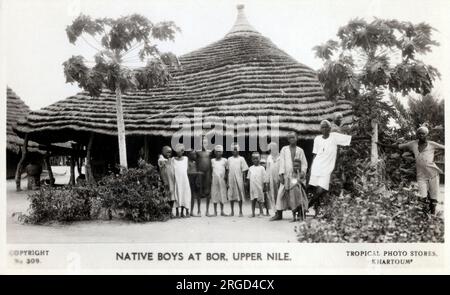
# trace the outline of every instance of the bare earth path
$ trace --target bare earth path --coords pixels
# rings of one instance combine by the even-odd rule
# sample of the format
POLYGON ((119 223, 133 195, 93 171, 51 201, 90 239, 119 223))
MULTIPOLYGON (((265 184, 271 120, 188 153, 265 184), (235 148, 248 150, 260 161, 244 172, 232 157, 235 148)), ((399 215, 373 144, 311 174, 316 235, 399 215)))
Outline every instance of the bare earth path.
MULTIPOLYGON (((145 243, 222 242, 297 242, 294 223, 289 222, 292 216, 290 212, 284 212, 284 220, 275 222, 270 222, 268 217, 249 218, 251 211, 249 200, 244 205, 244 217, 204 217, 205 205, 204 200, 201 206, 203 217, 182 218, 161 222, 134 223, 116 220, 108 221, 94 221, 76 222, 65 225, 60 224, 44 225, 26 225, 19 223, 11 214, 15 212, 26 212, 28 206, 27 191, 16 193, 14 180, 7 180, 7 243, 145 243)), ((56 174, 56 183, 61 184, 68 183, 68 173, 62 174, 67 171, 67 167, 54 167, 56 174)), ((443 184, 440 189, 438 210, 442 210, 444 191, 443 184)), ((226 213, 230 212, 229 204, 225 204, 226 213)), ((26 188, 26 181, 22 181, 22 188, 26 188)))
MULTIPOLYGON (((27 191, 16 193, 14 181, 7 180, 7 243, 148 243, 193 242, 296 242, 296 235, 294 230, 295 224, 290 222, 291 212, 285 212, 283 221, 270 222, 268 217, 249 218, 251 210, 250 203, 246 202, 244 208, 244 217, 194 217, 170 220, 166 222, 133 223, 116 220, 108 221, 96 221, 76 222, 66 225, 55 224, 49 225, 23 225, 10 215, 15 212, 26 212, 28 206, 27 191)), ((57 177, 56 183, 67 183, 68 174, 57 177)), ((201 208, 203 216, 205 212, 205 205, 203 201, 201 208)), ((226 213, 230 212, 229 204, 225 204, 226 213)), ((57 173, 62 172, 60 167, 54 167, 57 173)), ((23 181, 22 188, 26 187, 27 182, 23 181)))

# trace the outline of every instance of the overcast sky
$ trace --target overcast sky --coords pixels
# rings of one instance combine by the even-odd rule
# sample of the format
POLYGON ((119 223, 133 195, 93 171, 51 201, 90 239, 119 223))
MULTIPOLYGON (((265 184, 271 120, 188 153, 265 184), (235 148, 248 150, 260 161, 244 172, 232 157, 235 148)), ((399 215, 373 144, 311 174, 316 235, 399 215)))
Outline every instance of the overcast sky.
POLYGON ((238 1, 202 0, 165 1, 159 0, 98 1, 64 0, 4 0, 1 5, 6 58, 6 83, 33 109, 40 108, 79 92, 77 85, 66 84, 63 72, 62 63, 73 55, 81 54, 87 57, 92 55, 96 52, 82 41, 74 45, 70 44, 64 29, 81 13, 97 17, 116 17, 133 13, 143 14, 154 22, 165 20, 173 20, 182 30, 174 42, 161 44, 160 49, 171 51, 178 55, 183 54, 207 45, 222 38, 231 29, 236 17, 236 5, 240 3, 245 4, 245 12, 249 21, 260 33, 269 38, 279 47, 301 62, 315 69, 321 67, 321 61, 314 57, 312 47, 335 37, 338 28, 353 18, 360 17, 370 20, 374 17, 387 18, 416 22, 428 22, 439 31, 434 33, 434 38, 442 45, 425 57, 425 61, 438 68, 442 74, 442 80, 436 83, 436 91, 443 97, 449 92, 448 81, 450 74, 448 51, 449 53, 450 28, 449 23, 450 1, 445 0, 411 1, 391 0, 387 1, 319 0, 238 1))

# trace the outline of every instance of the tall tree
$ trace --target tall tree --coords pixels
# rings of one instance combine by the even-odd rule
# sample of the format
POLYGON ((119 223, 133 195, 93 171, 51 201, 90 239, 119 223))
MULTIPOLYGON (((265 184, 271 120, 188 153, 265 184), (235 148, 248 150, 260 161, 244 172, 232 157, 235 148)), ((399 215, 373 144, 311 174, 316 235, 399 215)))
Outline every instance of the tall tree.
POLYGON ((338 40, 330 40, 321 45, 314 47, 316 56, 324 60, 324 66, 318 71, 318 76, 323 85, 327 98, 335 100, 344 99, 353 101, 354 113, 357 118, 357 126, 360 132, 370 132, 372 137, 372 164, 377 161, 377 132, 379 123, 385 126, 393 111, 392 106, 382 99, 389 93, 399 93, 403 95, 414 92, 424 95, 431 91, 435 78, 439 76, 438 70, 420 60, 419 56, 430 52, 433 46, 440 45, 430 37, 434 29, 429 25, 425 23, 414 24, 410 22, 403 22, 396 20, 375 19, 371 22, 361 19, 354 19, 337 31, 338 40))
POLYGON ((412 136, 418 127, 425 125, 430 129, 430 135, 433 140, 437 140, 441 143, 445 141, 444 133, 445 115, 444 100, 440 98, 437 94, 432 92, 426 95, 408 95, 407 99, 407 103, 405 106, 395 95, 390 95, 390 98, 395 110, 395 114, 394 118, 403 133, 408 136, 412 136))
POLYGON ((417 97, 411 96, 408 97, 408 107, 410 115, 411 120, 414 128, 418 128, 422 123, 428 123, 432 127, 444 127, 445 111, 444 104, 444 100, 440 99, 431 93, 426 95, 417 97))
POLYGON ((175 34, 180 29, 172 22, 168 21, 154 24, 144 16, 134 14, 115 19, 109 18, 100 18, 94 19, 85 15, 80 15, 65 29, 69 40, 73 44, 81 38, 95 50, 94 61, 89 62, 86 58, 80 55, 69 58, 63 65, 67 83, 77 82, 79 87, 87 91, 94 97, 99 97, 103 89, 108 89, 116 93, 116 108, 119 154, 121 170, 127 169, 126 136, 122 100, 122 93, 127 90, 140 89, 148 89, 166 84, 170 78, 168 67, 178 65, 178 59, 171 53, 160 53, 154 41, 174 40, 175 34), (89 63, 93 64, 90 68, 89 63))

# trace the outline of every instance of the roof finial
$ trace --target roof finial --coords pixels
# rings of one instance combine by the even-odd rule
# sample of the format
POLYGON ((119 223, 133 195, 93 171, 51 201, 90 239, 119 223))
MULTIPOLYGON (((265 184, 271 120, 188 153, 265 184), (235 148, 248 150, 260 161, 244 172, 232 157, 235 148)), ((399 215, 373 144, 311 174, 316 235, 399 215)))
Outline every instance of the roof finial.
POLYGON ((256 34, 260 35, 260 33, 255 30, 249 23, 245 15, 244 10, 244 4, 238 4, 237 7, 238 12, 237 17, 237 18, 234 25, 230 31, 226 36, 235 35, 252 34, 256 34))

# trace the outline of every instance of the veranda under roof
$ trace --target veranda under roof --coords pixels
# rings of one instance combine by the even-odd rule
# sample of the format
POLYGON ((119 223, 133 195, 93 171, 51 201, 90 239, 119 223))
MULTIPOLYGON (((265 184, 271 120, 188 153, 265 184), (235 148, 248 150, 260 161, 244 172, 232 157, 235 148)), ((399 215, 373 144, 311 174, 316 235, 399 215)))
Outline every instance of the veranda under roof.
MULTIPOLYGON (((238 15, 235 24, 227 35, 219 41, 180 57, 181 68, 171 70, 172 79, 167 86, 145 91, 128 92, 123 96, 124 114, 127 135, 144 135, 169 137, 180 130, 180 126, 172 123, 181 117, 190 120, 192 126, 198 126, 215 117, 215 131, 224 134, 235 127, 228 124, 225 117, 243 118, 250 116, 279 116, 279 126, 280 136, 285 136, 288 131, 296 130, 303 139, 309 139, 319 134, 319 122, 324 119, 331 119, 336 112, 341 112, 344 116, 344 121, 349 121, 352 112, 350 103, 345 101, 332 102, 326 99, 314 70, 298 62, 254 29, 248 22, 243 11, 243 6, 238 6, 238 15), (194 111, 198 107, 202 112, 202 118, 194 120, 194 111)), ((92 132, 100 134, 117 135, 115 96, 111 91, 104 91, 99 98, 92 98, 85 91, 67 98, 37 111, 32 111, 25 120, 20 121, 16 129, 22 135, 28 133, 30 139, 42 142, 63 142, 69 140, 85 140, 88 133, 92 132)), ((248 135, 254 127, 270 129, 270 121, 266 123, 260 121, 249 125, 243 132, 248 135)))

